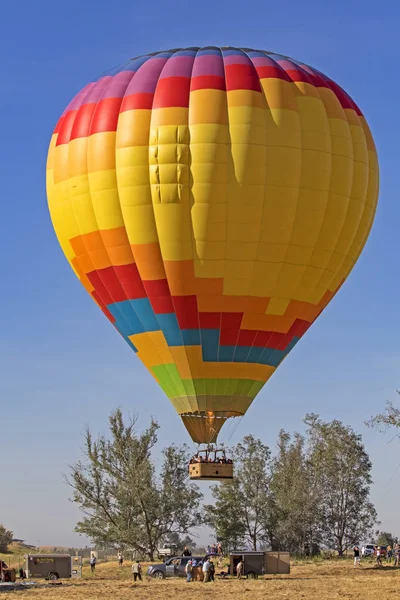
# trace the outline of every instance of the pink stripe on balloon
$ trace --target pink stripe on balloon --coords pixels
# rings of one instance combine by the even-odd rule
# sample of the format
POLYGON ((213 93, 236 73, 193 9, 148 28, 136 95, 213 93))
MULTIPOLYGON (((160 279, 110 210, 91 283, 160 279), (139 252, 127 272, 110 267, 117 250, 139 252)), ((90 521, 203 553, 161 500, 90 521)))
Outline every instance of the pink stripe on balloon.
POLYGON ((249 65, 253 64, 252 63, 249 57, 244 55, 227 55, 229 56, 224 56, 224 61, 225 65, 244 64, 249 65))
POLYGON ((153 58, 142 65, 134 75, 127 88, 125 95, 126 96, 136 93, 154 93, 155 91, 160 74, 167 61, 167 58, 153 58))
POLYGON ((91 82, 84 87, 72 100, 67 106, 61 116, 63 117, 66 113, 72 110, 78 110, 82 104, 85 100, 85 98, 95 85, 95 82, 91 82))
POLYGON ((255 57, 251 59, 253 63, 256 67, 260 67, 264 66, 269 67, 279 67, 278 63, 272 59, 267 57, 255 57))
POLYGON ((109 84, 106 89, 102 98, 122 98, 125 94, 127 87, 131 80, 134 75, 134 73, 130 71, 122 71, 114 76, 109 84))
POLYGON ((112 79, 112 76, 105 76, 97 81, 94 86, 85 99, 84 103, 86 104, 99 102, 106 88, 109 84, 112 79))
POLYGON ((223 77, 225 76, 224 63, 221 55, 213 55, 205 55, 197 56, 195 60, 192 73, 192 77, 202 76, 207 75, 211 75, 223 77))
POLYGON ((194 59, 194 57, 190 56, 178 56, 176 57, 171 57, 167 62, 160 76, 160 80, 168 77, 191 77, 194 59))

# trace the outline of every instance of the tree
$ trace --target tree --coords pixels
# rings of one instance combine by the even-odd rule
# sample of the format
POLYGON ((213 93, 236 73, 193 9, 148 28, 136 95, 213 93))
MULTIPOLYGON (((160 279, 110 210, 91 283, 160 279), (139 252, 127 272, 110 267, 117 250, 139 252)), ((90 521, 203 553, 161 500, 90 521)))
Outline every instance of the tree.
POLYGON ((95 442, 89 429, 85 432, 85 459, 72 466, 68 482, 73 489, 73 501, 79 505, 85 516, 77 525, 76 531, 86 535, 99 545, 130 549, 152 560, 161 540, 169 533, 187 534, 190 528, 201 524, 200 502, 202 498, 197 486, 190 484, 187 471, 188 451, 186 447, 168 446, 163 452, 163 461, 160 475, 156 474, 151 454, 157 441, 158 425, 155 421, 140 435, 135 432, 136 418, 129 420, 126 425, 119 409, 110 414, 109 420, 110 437, 100 436, 95 442))
MULTIPOLYGON (((384 429, 388 427, 393 427, 400 430, 400 409, 396 407, 393 403, 389 401, 386 405, 384 412, 376 415, 366 422, 366 425, 370 427, 377 427, 381 429, 384 429)), ((396 390, 399 395, 400 395, 400 390, 396 390)))
POLYGON ((279 434, 278 443, 278 452, 272 463, 272 476, 270 486, 272 497, 271 507, 272 511, 269 515, 269 527, 266 523, 269 540, 272 550, 285 550, 297 554, 304 554, 308 546, 312 553, 319 548, 322 539, 321 528, 321 485, 311 463, 308 459, 305 438, 298 434, 294 434, 293 438, 286 432, 282 430, 279 434))
POLYGON ((389 546, 389 545, 393 547, 398 543, 398 537, 397 537, 392 534, 388 532, 377 532, 378 534, 377 541, 377 545, 380 546, 389 546))
POLYGON ((248 543, 254 552, 266 541, 265 526, 269 509, 270 449, 259 440, 248 434, 233 450, 236 476, 233 480, 211 488, 215 502, 215 506, 209 505, 205 507, 205 522, 215 530, 217 537, 226 548, 248 543))
POLYGON ((0 552, 4 553, 8 551, 8 547, 11 543, 13 538, 13 532, 9 530, 7 530, 4 526, 0 524, 0 552))
POLYGON ((306 415, 305 422, 308 426, 309 446, 309 459, 316 477, 320 480, 322 493, 319 498, 323 528, 323 540, 328 547, 334 547, 340 555, 348 548, 370 535, 377 518, 376 511, 369 498, 371 481, 371 472, 372 464, 362 442, 361 436, 355 433, 352 428, 337 420, 327 423, 323 422, 318 415, 306 415))

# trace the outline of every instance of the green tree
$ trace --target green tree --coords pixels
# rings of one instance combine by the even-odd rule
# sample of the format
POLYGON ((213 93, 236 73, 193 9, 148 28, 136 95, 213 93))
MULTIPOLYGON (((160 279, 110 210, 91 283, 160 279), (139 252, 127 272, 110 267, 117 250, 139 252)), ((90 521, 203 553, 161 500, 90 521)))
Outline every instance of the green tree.
POLYGON ((355 433, 351 427, 344 425, 341 421, 323 422, 318 415, 306 415, 305 422, 308 426, 309 450, 309 458, 313 471, 320 482, 322 493, 319 497, 321 512, 321 517, 323 540, 328 547, 334 547, 341 556, 348 548, 371 535, 373 526, 377 521, 377 513, 370 500, 371 472, 372 464, 362 442, 361 436, 355 433))
POLYGON ((169 446, 163 452, 163 459, 160 476, 156 474, 152 453, 157 440, 158 425, 154 420, 142 434, 136 434, 136 419, 130 419, 126 424, 119 408, 109 416, 110 437, 100 436, 95 442, 89 428, 85 435, 85 459, 72 466, 68 482, 73 489, 73 501, 79 505, 85 516, 76 526, 76 531, 86 535, 101 546, 125 547, 153 560, 158 547, 165 536, 174 532, 181 535, 187 534, 190 528, 201 523, 200 501, 202 497, 197 487, 188 481, 188 449, 184 447, 169 446))
POLYGON ((393 547, 398 543, 398 537, 397 537, 392 534, 388 532, 378 532, 377 543, 377 545, 382 546, 389 546, 389 545, 393 547))
MULTIPOLYGON (((366 425, 372 428, 378 428, 384 431, 386 428, 393 427, 396 429, 400 429, 400 409, 394 405, 394 403, 389 400, 386 404, 383 414, 382 412, 374 416, 368 421, 367 420, 366 425)), ((400 395, 400 390, 396 390, 398 395, 400 395)))
POLYGON ((0 552, 4 553, 8 551, 8 547, 11 543, 14 535, 12 531, 6 529, 4 526, 0 524, 0 552))
POLYGON ((321 525, 321 484, 307 455, 306 442, 303 436, 296 434, 292 437, 286 432, 282 430, 279 434, 278 443, 278 451, 272 463, 272 475, 270 487, 272 495, 271 512, 268 517, 270 525, 268 531, 268 523, 266 526, 271 547, 274 550, 286 550, 294 553, 303 554, 308 545, 311 550, 319 547, 322 538, 321 525))
POLYGON ((270 449, 259 440, 248 434, 233 450, 233 456, 235 467, 235 477, 232 481, 211 487, 212 494, 216 504, 205 506, 205 522, 212 527, 225 548, 231 548, 247 542, 253 550, 258 550, 266 541, 265 525, 268 521, 269 499, 270 465, 270 449))

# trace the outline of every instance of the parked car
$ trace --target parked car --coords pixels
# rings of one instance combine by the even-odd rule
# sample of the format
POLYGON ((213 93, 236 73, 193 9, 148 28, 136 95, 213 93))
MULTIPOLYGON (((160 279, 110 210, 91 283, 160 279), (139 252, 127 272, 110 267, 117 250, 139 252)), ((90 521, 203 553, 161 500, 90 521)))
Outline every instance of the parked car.
MULTIPOLYGON (((376 551, 377 545, 373 544, 367 544, 363 547, 365 548, 364 556, 367 557, 376 557, 376 551)), ((380 546, 381 554, 382 558, 386 557, 387 551, 387 546, 380 546)))
POLYGON ((189 557, 185 556, 175 557, 168 558, 164 563, 157 563, 149 566, 147 570, 147 575, 159 579, 163 579, 166 577, 186 577, 185 568, 189 559, 196 560, 197 564, 201 563, 205 560, 205 556, 195 556, 189 557))
MULTIPOLYGON (((380 546, 380 550, 381 554, 380 553, 381 558, 385 558, 387 553, 387 546, 380 546)), ((376 556, 376 551, 375 549, 374 555, 376 556)))
POLYGON ((364 546, 365 550, 364 555, 365 557, 369 556, 373 556, 374 554, 374 548, 375 548, 374 544, 367 544, 364 546))

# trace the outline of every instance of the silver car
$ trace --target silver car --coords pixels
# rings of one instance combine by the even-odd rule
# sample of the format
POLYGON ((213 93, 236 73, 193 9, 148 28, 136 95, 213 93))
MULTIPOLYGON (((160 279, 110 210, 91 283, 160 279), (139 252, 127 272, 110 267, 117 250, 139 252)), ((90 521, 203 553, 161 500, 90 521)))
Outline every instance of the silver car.
POLYGON ((149 566, 147 570, 147 575, 159 579, 163 579, 166 577, 186 577, 185 568, 189 559, 195 560, 197 565, 202 565, 205 558, 204 556, 200 557, 196 556, 186 556, 176 557, 176 556, 170 558, 163 563, 157 563, 149 566))

